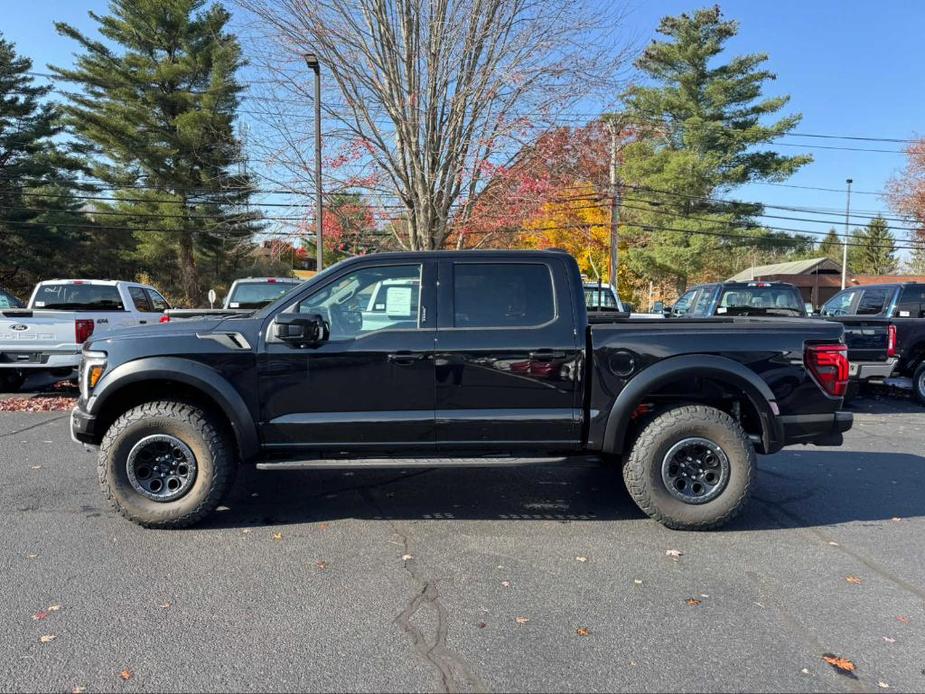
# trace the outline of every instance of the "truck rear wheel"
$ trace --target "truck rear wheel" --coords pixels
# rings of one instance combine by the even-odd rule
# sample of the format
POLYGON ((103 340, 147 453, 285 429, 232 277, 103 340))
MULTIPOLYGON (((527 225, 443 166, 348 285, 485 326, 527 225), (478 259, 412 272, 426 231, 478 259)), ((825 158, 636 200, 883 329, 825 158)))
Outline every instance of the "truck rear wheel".
POLYGON ((2 369, 0 372, 0 392, 18 392, 25 380, 25 376, 20 370, 14 369, 2 369))
POLYGON ((914 371, 912 382, 913 384, 913 390, 916 397, 921 404, 925 405, 925 360, 923 360, 914 371))
POLYGON ((663 412, 647 424, 636 439, 623 470, 624 481, 632 498, 645 513, 671 529, 701 530, 719 527, 737 515, 747 500, 756 462, 754 448, 743 430, 735 420, 723 411, 703 405, 684 405, 663 412))
POLYGON ((235 468, 235 458, 225 435, 203 410, 187 403, 168 401, 157 401, 143 404, 127 411, 114 422, 102 439, 98 463, 98 476, 103 491, 116 510, 128 519, 144 527, 179 528, 194 524, 214 510, 230 486, 235 468))

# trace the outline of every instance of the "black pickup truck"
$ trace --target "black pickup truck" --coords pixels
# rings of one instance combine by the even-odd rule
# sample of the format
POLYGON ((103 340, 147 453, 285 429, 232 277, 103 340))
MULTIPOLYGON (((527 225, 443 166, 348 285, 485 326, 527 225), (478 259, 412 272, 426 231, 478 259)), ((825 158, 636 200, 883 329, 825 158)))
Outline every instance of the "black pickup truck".
POLYGON ((71 433, 78 442, 100 446, 98 475, 105 494, 124 516, 144 526, 177 527, 193 524, 216 507, 240 464, 268 470, 374 467, 495 465, 556 462, 578 454, 620 464, 628 490, 642 510, 671 528, 701 529, 718 526, 740 511, 754 478, 755 453, 772 453, 789 444, 839 445, 853 418, 841 409, 848 368, 840 325, 827 321, 733 318, 639 322, 602 313, 589 324, 579 270, 573 258, 562 251, 471 251, 380 254, 342 261, 257 313, 220 320, 178 322, 110 334, 86 344, 80 374, 81 396, 71 418, 71 433))
POLYGON ((911 388, 919 401, 925 405, 925 283, 897 283, 851 287, 841 291, 824 304, 821 310, 822 317, 842 323, 845 328, 845 337, 850 365, 850 390, 854 390, 856 385, 867 382, 886 382, 906 388, 911 388))

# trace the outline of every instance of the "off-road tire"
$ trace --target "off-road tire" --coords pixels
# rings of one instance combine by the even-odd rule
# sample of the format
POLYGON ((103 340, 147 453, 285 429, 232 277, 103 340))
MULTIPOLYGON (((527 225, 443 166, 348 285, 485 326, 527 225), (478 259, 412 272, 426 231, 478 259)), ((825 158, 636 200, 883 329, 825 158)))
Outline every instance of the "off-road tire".
POLYGON ((913 392, 919 403, 925 405, 925 360, 923 360, 914 371, 912 382, 913 386, 913 392))
POLYGON ((623 476, 629 494, 643 512, 667 527, 682 530, 706 530, 716 528, 726 523, 739 513, 746 503, 755 473, 756 459, 754 447, 741 427, 733 418, 721 410, 701 405, 683 405, 662 412, 644 427, 635 441, 623 469, 623 476), (692 504, 679 500, 669 492, 662 478, 662 463, 666 454, 674 444, 688 437, 701 437, 711 440, 722 448, 729 462, 729 479, 721 493, 711 500, 701 504, 692 504))
POLYGON ((152 401, 128 410, 112 424, 102 439, 98 461, 98 478, 103 492, 114 508, 127 519, 148 528, 182 528, 195 524, 215 509, 232 483, 237 462, 231 444, 221 428, 202 410, 190 404, 173 401, 152 401), (153 434, 169 434, 181 440, 192 450, 196 458, 197 470, 193 485, 186 494, 172 501, 162 502, 148 499, 131 486, 126 467, 129 451, 140 439, 153 434))

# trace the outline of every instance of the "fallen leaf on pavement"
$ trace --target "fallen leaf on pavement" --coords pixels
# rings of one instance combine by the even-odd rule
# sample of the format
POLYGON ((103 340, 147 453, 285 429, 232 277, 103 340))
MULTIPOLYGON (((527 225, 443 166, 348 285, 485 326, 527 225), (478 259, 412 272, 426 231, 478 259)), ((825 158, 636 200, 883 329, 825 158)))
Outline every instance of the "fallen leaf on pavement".
POLYGON ((801 673, 805 674, 809 674, 809 670, 807 668, 803 668, 802 670, 801 668, 801 673))
POLYGON ((909 623, 909 618, 904 616, 897 616, 896 619, 900 622, 905 624, 909 623))
POLYGON ((329 526, 329 524, 325 522, 321 522, 318 526, 320 530, 326 530, 329 526))
POLYGON ((17 397, 0 400, 0 411, 7 412, 37 412, 66 411, 74 408, 75 397, 42 396, 17 397))
POLYGON ((850 576, 846 576, 846 581, 851 584, 858 585, 862 584, 863 582, 861 578, 853 575, 848 575, 850 576))
POLYGON ((487 624, 484 622, 480 622, 478 626, 479 626, 480 629, 483 629, 487 627, 487 624))
POLYGON ((45 620, 48 616, 48 611, 38 611, 33 615, 32 619, 35 621, 40 621, 45 620))
POLYGON ((81 686, 76 686, 71 690, 71 694, 83 694, 86 692, 86 688, 81 686))
POLYGON ((123 681, 127 681, 133 678, 134 674, 132 670, 125 669, 118 674, 123 681))
POLYGON ((413 555, 409 554, 406 554, 402 555, 402 560, 404 561, 408 561, 413 559, 413 555))
POLYGON ((684 554, 679 550, 674 549, 670 549, 665 551, 665 555, 676 559, 684 554))
POLYGON ((890 685, 882 681, 878 681, 878 686, 881 688, 888 688, 891 686, 890 685))
POLYGON ((519 624, 524 624, 530 621, 528 617, 521 616, 517 616, 516 618, 515 616, 515 622, 519 624))
POLYGON ((277 532, 273 533, 272 538, 275 541, 281 541, 283 538, 283 534, 280 532, 277 532))
POLYGON ((702 602, 702 601, 698 599, 694 598, 688 598, 686 602, 690 606, 697 606, 703 603, 702 602))
POLYGON ((28 559, 33 559, 37 558, 38 555, 36 554, 27 554, 26 557, 28 559))
POLYGON ((587 557, 583 556, 576 556, 575 559, 580 562, 585 562, 587 561, 587 557))
POLYGON ((60 610, 62 606, 63 605, 57 604, 53 604, 55 605, 50 605, 47 609, 48 612, 56 612, 60 610))
POLYGON ((326 569, 327 567, 327 562, 326 562, 322 560, 318 560, 320 561, 316 561, 316 568, 322 571, 326 569))
POLYGON ((634 579, 634 584, 638 585, 642 585, 643 581, 639 579, 634 579))
POLYGON ((511 585, 510 581, 502 581, 501 584, 501 586, 506 587, 510 587, 511 585))
POLYGON ((43 467, 40 465, 33 465, 32 464, 31 469, 36 470, 40 469, 43 467))
POLYGON ((172 607, 172 603, 170 602, 166 602, 164 603, 163 603, 159 606, 163 609, 168 609, 172 607))
POLYGON ((882 636, 883 640, 888 643, 895 643, 896 639, 885 636, 882 636))
POLYGON ((590 634, 590 630, 586 627, 580 627, 576 630, 576 634, 581 637, 585 637, 589 635, 590 634))
POLYGON ((822 659, 834 668, 839 672, 853 677, 857 677, 853 674, 856 669, 855 664, 850 660, 831 654, 823 654, 822 659))
POLYGON ((56 635, 52 634, 46 634, 48 635, 44 635, 40 636, 39 641, 42 643, 48 643, 56 639, 56 635))

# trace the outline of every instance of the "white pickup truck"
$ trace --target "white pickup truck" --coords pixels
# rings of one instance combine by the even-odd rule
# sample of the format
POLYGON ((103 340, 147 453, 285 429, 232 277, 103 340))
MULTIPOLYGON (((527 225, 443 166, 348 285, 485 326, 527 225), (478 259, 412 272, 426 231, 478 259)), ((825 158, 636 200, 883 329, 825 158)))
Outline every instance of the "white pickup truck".
POLYGON ((81 345, 90 335, 114 329, 144 324, 156 324, 169 304, 157 290, 147 285, 122 281, 65 279, 40 282, 35 288, 26 308, 0 309, 0 390, 18 390, 27 375, 39 372, 48 372, 65 377, 72 375, 79 364, 81 345))

